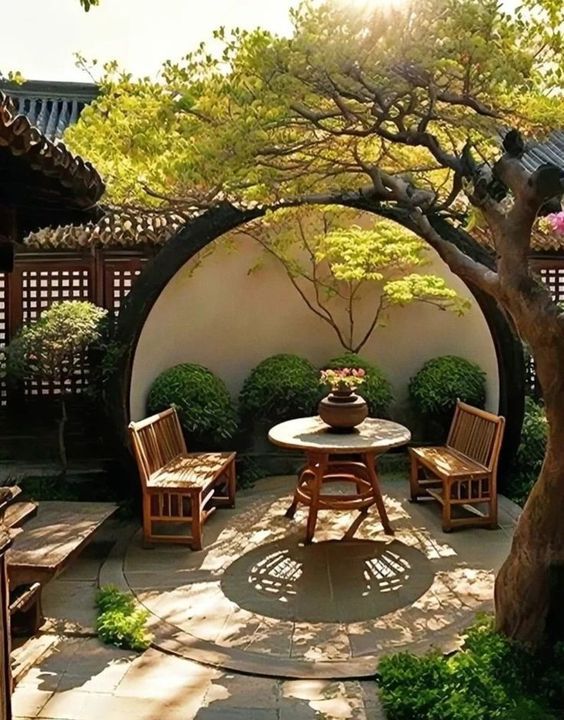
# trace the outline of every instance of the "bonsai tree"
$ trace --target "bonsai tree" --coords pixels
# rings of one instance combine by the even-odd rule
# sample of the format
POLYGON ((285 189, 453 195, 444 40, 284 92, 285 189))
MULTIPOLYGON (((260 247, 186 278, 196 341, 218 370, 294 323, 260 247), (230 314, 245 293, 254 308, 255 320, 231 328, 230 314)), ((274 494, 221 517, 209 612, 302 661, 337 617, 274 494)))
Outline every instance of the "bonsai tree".
POLYGON ((7 373, 22 380, 33 379, 52 383, 58 395, 60 407, 60 415, 58 423, 58 445, 60 462, 64 474, 68 465, 65 438, 65 428, 67 420, 67 410, 66 403, 69 392, 69 383, 76 371, 85 361, 86 353, 91 344, 99 339, 101 323, 107 311, 88 302, 80 301, 67 301, 55 303, 42 313, 39 319, 31 325, 23 327, 6 349, 7 373))
POLYGON ((301 208, 280 211, 268 215, 264 222, 258 221, 243 231, 261 245, 267 255, 274 257, 282 266, 290 282, 307 307, 332 329, 344 350, 356 354, 364 347, 377 327, 385 324, 392 309, 416 303, 423 303, 462 314, 469 305, 440 277, 420 272, 429 262, 426 256, 428 246, 413 233, 393 222, 386 220, 372 222, 370 228, 363 228, 354 222, 359 214, 330 208, 301 208), (360 305, 369 292, 372 310, 364 323, 359 316, 360 305))
POLYGON ((304 1, 292 13, 294 25, 292 37, 278 37, 264 30, 215 33, 224 51, 217 56, 204 45, 181 62, 166 64, 160 85, 115 72, 102 82, 102 94, 67 134, 74 150, 90 158, 109 177, 112 199, 160 200, 163 205, 197 210, 184 234, 201 229, 203 211, 235 204, 242 218, 257 217, 268 209, 307 204, 332 204, 366 210, 398 222, 434 247, 446 264, 471 287, 498 304, 531 349, 544 399, 549 432, 545 460, 516 528, 510 554, 496 578, 496 628, 509 636, 537 647, 554 642, 547 620, 556 602, 554 572, 561 567, 564 542, 564 315, 529 266, 531 239, 539 217, 561 210, 564 178, 558 166, 523 164, 527 134, 537 138, 564 124, 563 82, 564 6, 559 0, 522 0, 512 14, 494 0, 421 0, 389 10, 383 5, 350 5, 333 0, 319 3, 304 1), (464 230, 479 221, 493 251, 488 251, 464 230), (129 161, 132 136, 137 139, 135 157, 129 161))

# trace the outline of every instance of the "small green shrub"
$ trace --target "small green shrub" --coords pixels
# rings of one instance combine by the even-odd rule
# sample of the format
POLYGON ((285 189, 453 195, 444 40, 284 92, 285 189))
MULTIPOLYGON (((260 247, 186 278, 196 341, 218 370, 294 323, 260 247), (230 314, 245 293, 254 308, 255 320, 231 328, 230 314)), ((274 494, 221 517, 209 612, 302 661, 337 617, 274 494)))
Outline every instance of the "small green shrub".
POLYGON ((547 665, 546 658, 541 658, 494 632, 492 618, 482 618, 468 631, 463 649, 448 658, 436 652, 419 657, 408 653, 401 653, 384 658, 380 663, 377 679, 388 720, 498 720, 556 720, 562 700, 562 688, 564 665, 561 651, 557 650, 547 665))
POLYGON ((520 504, 524 504, 540 472, 545 454, 548 432, 548 426, 544 409, 530 398, 525 397, 525 412, 520 443, 513 464, 510 481, 507 492, 510 498, 520 504))
POLYGON ((393 396, 391 386, 380 368, 361 357, 353 353, 348 352, 330 360, 326 365, 324 369, 336 369, 345 368, 362 369, 366 373, 364 381, 357 392, 367 401, 370 416, 375 417, 386 417, 388 413, 388 408, 393 400, 393 396))
POLYGON ((297 417, 313 415, 322 394, 318 372, 308 360, 299 356, 290 354, 278 354, 265 359, 255 367, 245 381, 239 397, 239 406, 242 419, 246 425, 258 420, 274 423, 297 417))
POLYGON ((118 647, 140 651, 147 649, 151 643, 152 637, 145 627, 149 614, 146 610, 136 608, 134 600, 132 596, 119 590, 114 586, 109 585, 100 589, 96 597, 96 605, 99 612, 96 625, 96 629, 99 637, 105 644, 112 644, 118 647))
POLYGON ((181 424, 188 434, 192 445, 212 447, 217 446, 234 435, 237 427, 235 410, 231 398, 223 381, 206 368, 197 364, 184 363, 175 366, 161 373, 153 383, 150 389, 147 401, 147 409, 150 414, 159 412, 173 405, 176 407, 181 424))
POLYGON ((486 397, 486 375, 477 364, 460 357, 449 355, 428 360, 422 367, 410 380, 408 389, 410 401, 414 409, 423 420, 437 423, 443 431, 449 427, 454 411, 457 399, 477 407, 483 408, 486 397))

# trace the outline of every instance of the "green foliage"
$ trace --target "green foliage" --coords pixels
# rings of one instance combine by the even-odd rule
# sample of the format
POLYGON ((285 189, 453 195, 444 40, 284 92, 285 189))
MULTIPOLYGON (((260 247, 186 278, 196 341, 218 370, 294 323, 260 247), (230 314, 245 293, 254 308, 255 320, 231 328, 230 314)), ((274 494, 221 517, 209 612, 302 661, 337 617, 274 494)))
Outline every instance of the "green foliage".
POLYGON ((100 0, 80 0, 80 4, 84 9, 87 13, 89 11, 91 7, 94 7, 99 5, 100 0))
POLYGON ((434 652, 423 656, 401 653, 384 658, 380 663, 377 679, 387 717, 391 720, 498 720, 557 720, 562 700, 562 684, 564 680, 564 664, 561 651, 557 649, 548 668, 546 658, 541 658, 494 632, 491 618, 481 618, 468 631, 462 650, 449 657, 434 652))
POLYGON ((548 425, 544 409, 530 398, 525 397, 525 412, 520 442, 513 464, 508 490, 509 497, 516 502, 523 505, 539 475, 545 454, 548 435, 548 425))
POLYGON ((237 488, 244 489, 253 487, 257 481, 269 476, 271 472, 259 459, 247 454, 237 453, 236 465, 237 488))
POLYGON ((419 371, 411 378, 408 388, 410 401, 414 409, 422 418, 439 423, 443 429, 448 427, 453 415, 457 399, 477 407, 483 408, 486 397, 486 378, 485 374, 478 365, 463 358, 455 356, 444 356, 428 360, 419 371))
POLYGON ((299 356, 290 354, 277 354, 266 359, 253 369, 244 382, 239 398, 239 410, 244 423, 249 424, 257 420, 274 423, 302 416, 308 416, 314 414, 322 393, 319 383, 319 376, 317 371, 309 361, 299 356))
POLYGON ((23 327, 9 345, 6 351, 7 367, 8 373, 22 379, 33 378, 60 383, 63 390, 65 381, 71 377, 83 360, 83 356, 90 345, 100 338, 101 323, 108 312, 88 302, 80 301, 56 302, 41 314, 40 318, 33 324, 23 327))
POLYGON ((130 594, 122 592, 115 586, 109 585, 101 588, 96 597, 96 605, 98 609, 96 628, 99 637, 105 644, 112 644, 118 647, 140 651, 147 649, 152 641, 152 637, 145 627, 149 615, 147 611, 136 607, 134 599, 130 594))
POLYGON ((497 152, 497 130, 501 123, 535 131, 561 126, 564 119, 560 91, 563 75, 561 60, 563 9, 545 0, 525 0, 516 14, 505 13, 503 3, 480 0, 423 0, 389 9, 384 3, 302 2, 292 12, 294 28, 290 39, 259 29, 215 32, 212 47, 203 43, 179 62, 167 62, 158 80, 134 79, 111 62, 101 80, 102 95, 82 113, 79 123, 67 131, 65 138, 73 150, 93 161, 107 179, 111 199, 159 203, 158 196, 210 202, 225 197, 264 201, 310 192, 361 187, 371 176, 375 163, 386 173, 403 174, 436 192, 439 200, 450 199, 452 170, 433 153, 435 145, 405 135, 413 128, 427 131, 449 153, 458 154, 468 137, 487 160, 497 152))
POLYGON ((366 374, 364 381, 359 390, 359 394, 366 400, 369 410, 369 415, 373 417, 387 417, 389 406, 393 400, 393 396, 391 386, 380 368, 361 357, 352 353, 346 353, 330 360, 325 367, 334 369, 346 367, 364 370, 366 374))
POLYGON ((426 243, 396 223, 386 220, 374 221, 366 215, 367 228, 358 227, 358 213, 326 206, 319 208, 291 208, 268 214, 266 218, 251 225, 245 232, 259 243, 268 255, 275 257, 283 267, 291 283, 308 308, 332 329, 345 350, 358 353, 378 326, 386 325, 391 309, 423 301, 442 310, 451 310, 461 315, 469 304, 458 297, 442 278, 414 271, 428 264, 426 243), (359 305, 364 300, 371 305, 368 318, 359 317, 359 305))
POLYGON ((232 437, 237 429, 236 416, 233 404, 224 382, 208 369, 198 364, 183 363, 175 366, 161 373, 153 383, 150 389, 147 401, 147 409, 150 414, 159 412, 173 405, 176 407, 182 427, 187 431, 191 445, 211 447, 220 446, 222 442, 232 437))

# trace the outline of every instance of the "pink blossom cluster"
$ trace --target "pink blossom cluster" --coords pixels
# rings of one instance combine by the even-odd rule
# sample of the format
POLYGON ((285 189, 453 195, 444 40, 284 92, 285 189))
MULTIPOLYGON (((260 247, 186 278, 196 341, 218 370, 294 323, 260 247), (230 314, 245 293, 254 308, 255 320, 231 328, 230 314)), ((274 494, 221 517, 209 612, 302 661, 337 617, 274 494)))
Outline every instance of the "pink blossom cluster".
POLYGON ((353 390, 364 382, 366 373, 362 368, 341 368, 337 369, 330 369, 321 371, 320 376, 320 383, 326 385, 330 386, 332 390, 353 390))
POLYGON ((561 212, 549 214, 544 218, 549 228, 554 232, 561 235, 564 235, 564 211, 559 211, 561 212))

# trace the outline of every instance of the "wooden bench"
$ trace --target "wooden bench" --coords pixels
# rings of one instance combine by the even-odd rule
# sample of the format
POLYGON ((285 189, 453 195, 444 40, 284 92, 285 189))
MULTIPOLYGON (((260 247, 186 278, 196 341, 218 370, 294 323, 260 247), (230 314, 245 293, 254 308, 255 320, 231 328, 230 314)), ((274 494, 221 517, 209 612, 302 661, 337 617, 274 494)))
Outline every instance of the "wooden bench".
POLYGON ((100 525, 117 510, 113 503, 40 501, 36 516, 25 524, 24 529, 15 536, 11 547, 6 554, 8 578, 10 589, 10 613, 15 634, 33 634, 43 622, 41 606, 41 591, 45 584, 62 573, 87 545, 100 525))
POLYGON ((168 542, 189 544, 194 550, 202 549, 202 534, 204 522, 217 507, 234 507, 236 484, 235 464, 236 452, 188 453, 176 410, 172 408, 128 426, 142 485, 143 497, 143 530, 145 543, 168 542), (157 530, 160 523, 162 530, 157 530))
POLYGON ((446 446, 410 448, 411 466, 410 482, 411 500, 415 501, 424 497, 432 497, 442 504, 442 526, 445 533, 459 526, 484 525, 493 528, 497 527, 497 469, 505 422, 503 418, 458 401, 448 436, 446 446), (463 507, 471 513, 465 517, 453 517, 453 509, 463 507), (485 512, 477 507, 486 505, 485 512))

